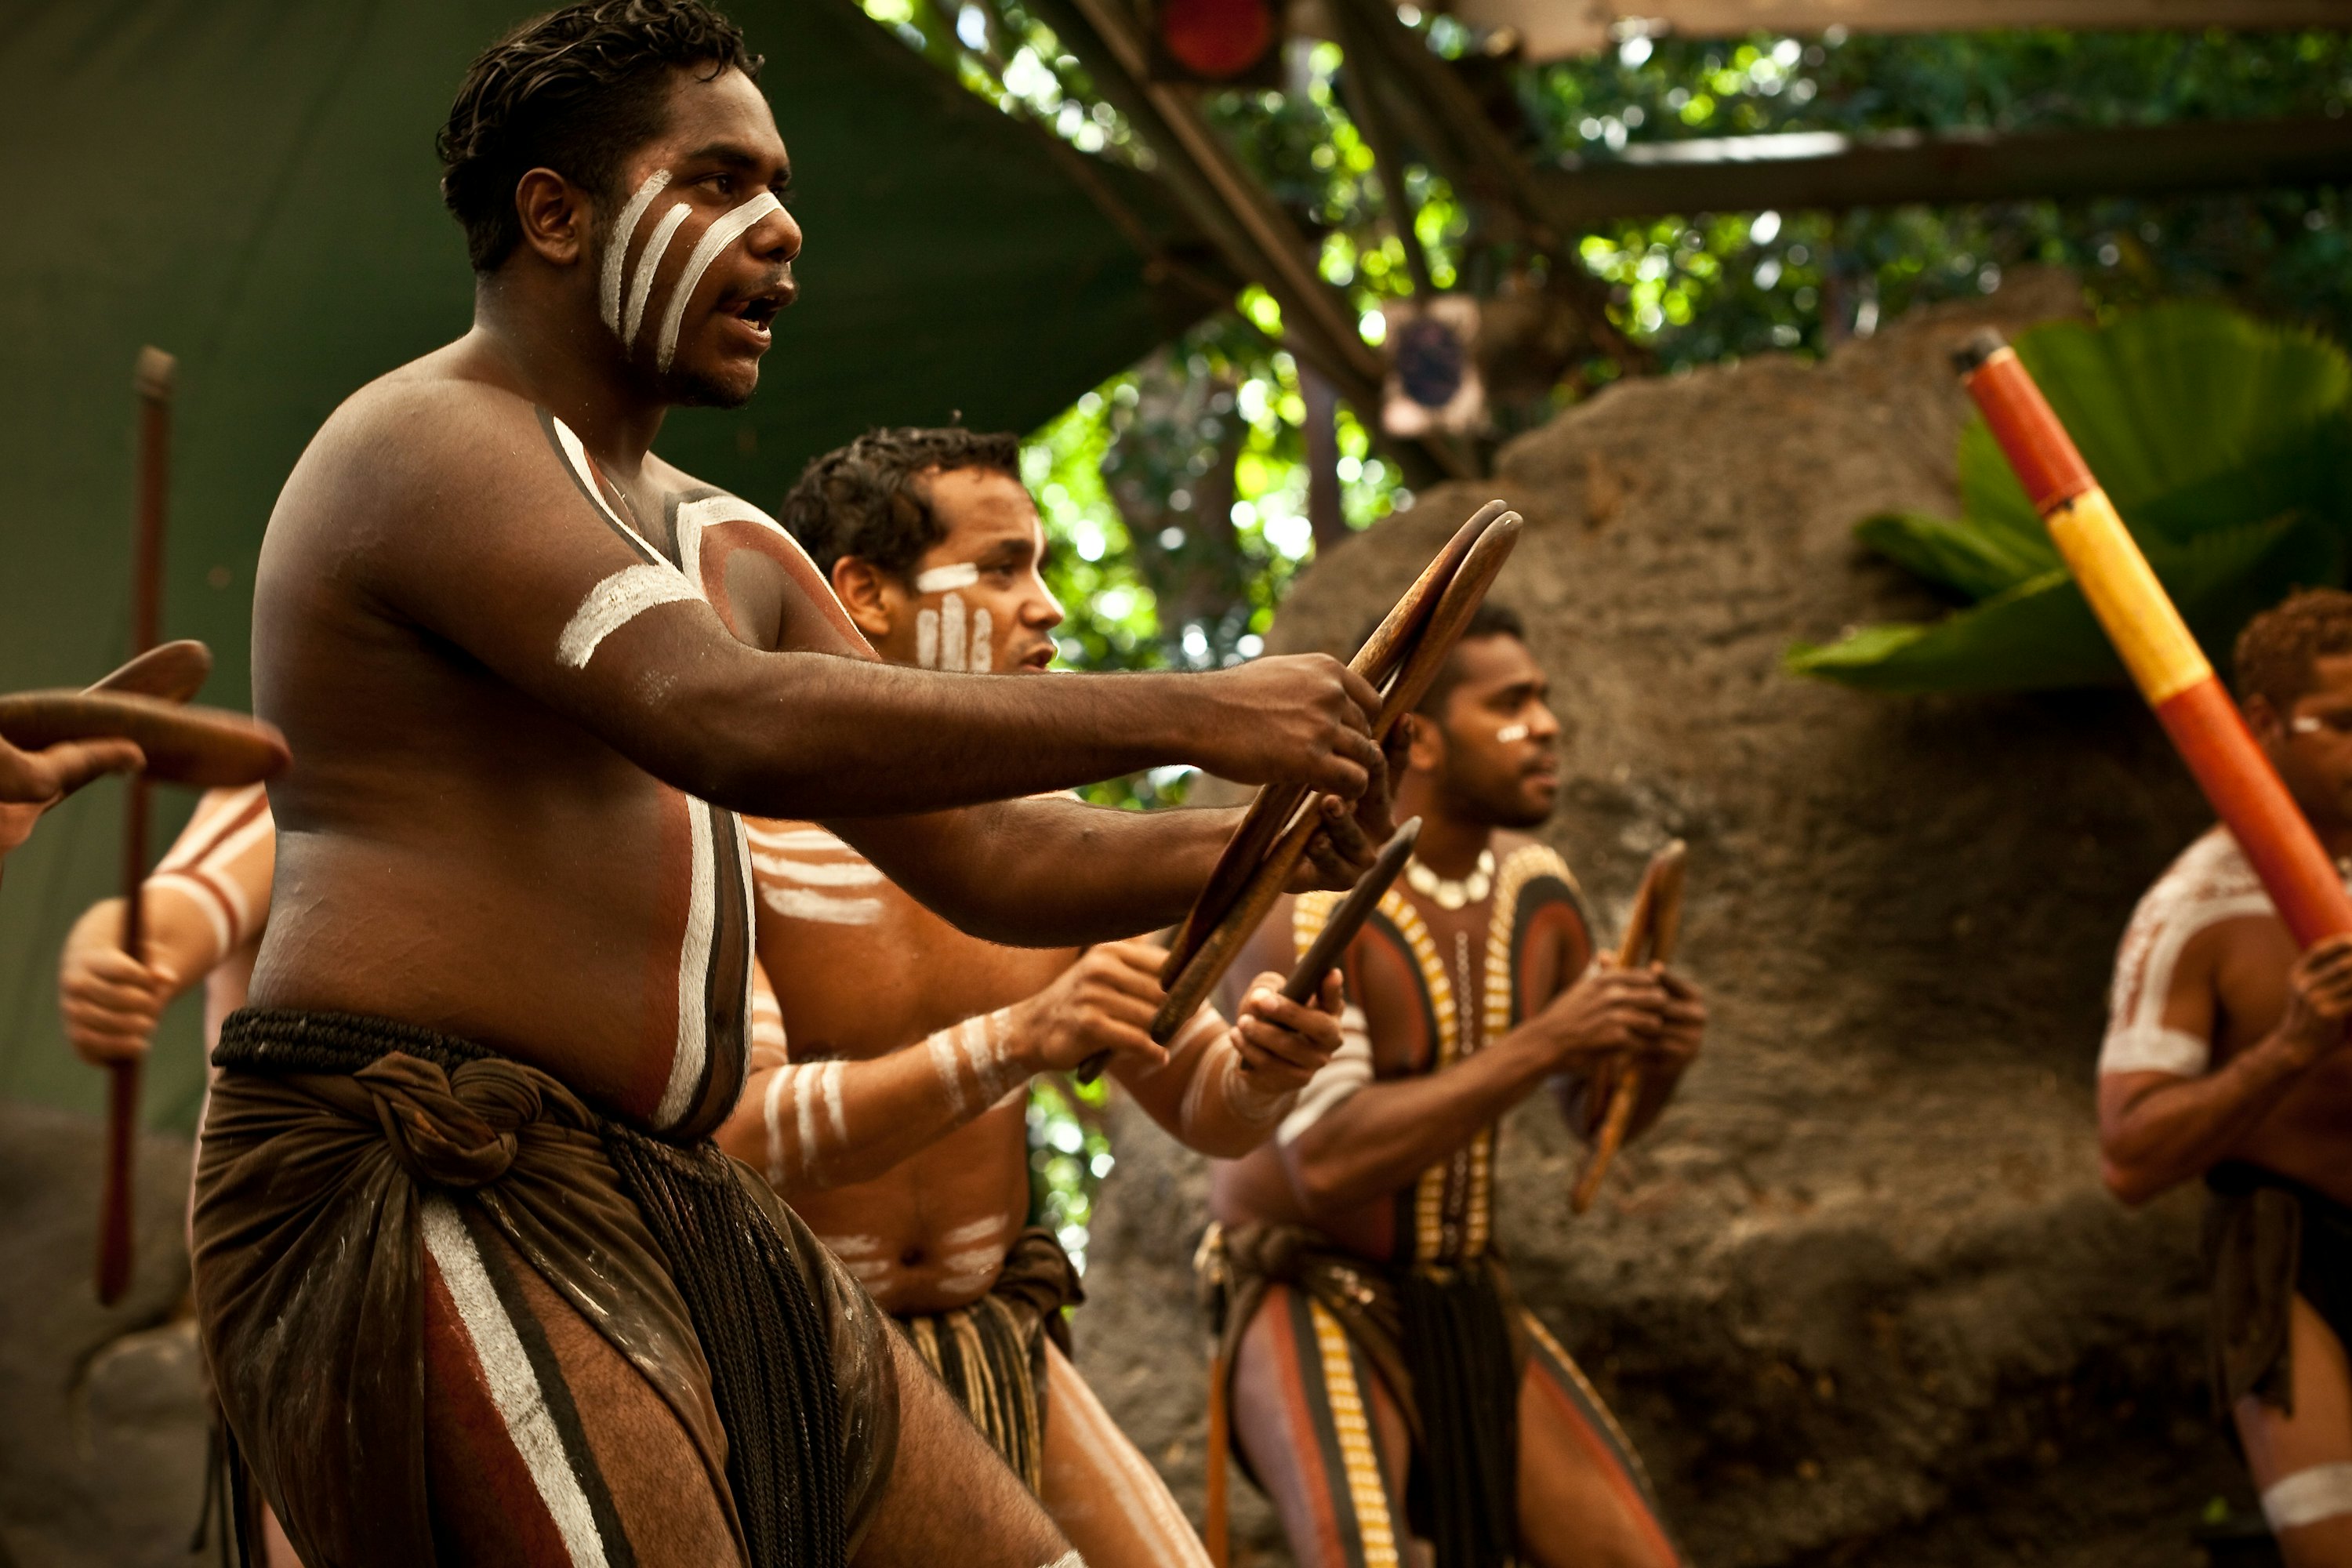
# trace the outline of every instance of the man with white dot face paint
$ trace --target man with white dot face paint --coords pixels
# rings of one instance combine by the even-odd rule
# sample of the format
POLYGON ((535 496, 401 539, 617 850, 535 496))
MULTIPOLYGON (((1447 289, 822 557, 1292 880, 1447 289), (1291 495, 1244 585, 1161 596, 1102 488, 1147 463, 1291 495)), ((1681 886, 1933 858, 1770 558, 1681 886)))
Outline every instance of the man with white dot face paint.
MULTIPOLYGON (((273 898, 245 1007, 223 1022, 195 1188, 195 1297, 206 1353, 237 1451, 306 1562, 430 1564, 455 1541, 470 1562, 977 1563, 1040 1568, 1069 1543, 808 1229, 710 1142, 741 1094, 754 1041, 752 850, 743 814, 818 820, 953 919, 999 938, 1065 943, 1113 938, 1177 918, 1192 901, 1235 824, 1231 813, 1118 814, 1033 795, 1143 767, 1191 762, 1244 780, 1292 780, 1361 804, 1332 816, 1307 881, 1346 883, 1389 830, 1373 692, 1333 660, 1290 659, 1208 675, 1026 682, 880 662, 802 550, 761 510, 682 471, 652 451, 669 407, 751 397, 804 237, 782 204, 791 164, 740 31, 695 0, 595 0, 525 22, 467 68, 440 141, 444 192, 474 264, 475 319, 466 336, 354 392, 302 453, 268 522, 255 593, 254 701, 302 760, 268 798, 278 832, 273 898)), ((820 1083, 807 1113, 825 1125, 833 1095, 820 1083)))
MULTIPOLYGON (((2208 1188, 2204 1256, 2211 1284, 2209 1363, 2217 1405, 2231 1414, 2268 1521, 2290 1568, 2346 1568, 2352 1556, 2352 1053, 2345 1049, 2352 1006, 2352 939, 2331 939, 2301 952, 2236 839, 2219 825, 2190 844, 2141 899, 2118 950, 2097 1079, 2103 1169, 2110 1190, 2133 1205, 2200 1176, 2208 1188)), ((2352 863, 2352 594, 2315 589, 2251 620, 2236 645, 2233 675, 2247 723, 2318 838, 2341 867, 2352 863)))
MULTIPOLYGON (((1266 1137, 1311 1074, 1339 1046, 1335 990, 1323 1009, 1285 1003, 1269 973, 1238 1008, 1238 1026, 1205 1008, 1161 1050, 1148 1038, 1163 950, 1142 940, 1047 949, 1003 947, 958 932, 841 840, 809 823, 751 822, 761 961, 776 976, 791 1059, 773 1070, 756 1070, 721 1142, 768 1175, 907 1333, 1094 1567, 1198 1568, 1203 1549, 1153 1469, 1111 1422, 1069 1358, 1062 1309, 1077 1299, 1076 1270, 1050 1232, 1023 1229, 1029 1199, 1024 1116, 1029 1079, 1108 1052, 1111 1076, 1172 1134, 1208 1153, 1238 1154, 1266 1137)), ((919 668, 1039 676, 1052 660, 1061 609, 1040 575, 1044 541, 1035 508, 1019 480, 1014 439, 950 429, 877 431, 813 464, 782 510, 860 629, 886 658, 919 668)))

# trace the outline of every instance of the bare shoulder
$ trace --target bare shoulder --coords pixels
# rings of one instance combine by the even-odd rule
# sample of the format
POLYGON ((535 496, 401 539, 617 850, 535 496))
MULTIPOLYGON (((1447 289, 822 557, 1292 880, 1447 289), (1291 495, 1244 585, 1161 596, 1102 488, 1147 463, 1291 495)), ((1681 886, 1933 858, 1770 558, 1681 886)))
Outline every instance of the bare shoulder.
POLYGON ((303 466, 320 468, 339 479, 394 487, 397 494, 446 490, 454 479, 471 480, 499 470, 547 469, 551 446, 550 418, 520 395, 480 379, 436 369, 436 355, 409 364, 360 388, 330 416, 304 455, 303 466))

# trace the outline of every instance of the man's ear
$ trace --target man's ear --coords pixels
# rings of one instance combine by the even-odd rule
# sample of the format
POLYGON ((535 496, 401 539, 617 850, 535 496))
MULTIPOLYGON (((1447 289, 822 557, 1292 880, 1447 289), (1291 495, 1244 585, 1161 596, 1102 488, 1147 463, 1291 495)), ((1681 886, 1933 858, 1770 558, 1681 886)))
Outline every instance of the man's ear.
POLYGON ((570 266, 584 258, 594 209, 586 193, 557 172, 536 167, 524 174, 517 183, 515 200, 523 244, 553 266, 570 266))
POLYGON ((2240 705, 2249 729, 2257 742, 2266 749, 2275 750, 2288 739, 2285 720, 2264 695, 2254 693, 2245 698, 2240 705))
POLYGON ((1399 722, 1409 737, 1407 755, 1409 764, 1415 772, 1434 773, 1442 769, 1446 756, 1445 741, 1437 725, 1426 716, 1417 712, 1409 712, 1400 717, 1399 722))
POLYGON ((895 625, 894 602, 899 595, 896 584, 867 561, 851 554, 836 559, 829 577, 835 592, 854 623, 869 641, 878 644, 890 636, 895 625))

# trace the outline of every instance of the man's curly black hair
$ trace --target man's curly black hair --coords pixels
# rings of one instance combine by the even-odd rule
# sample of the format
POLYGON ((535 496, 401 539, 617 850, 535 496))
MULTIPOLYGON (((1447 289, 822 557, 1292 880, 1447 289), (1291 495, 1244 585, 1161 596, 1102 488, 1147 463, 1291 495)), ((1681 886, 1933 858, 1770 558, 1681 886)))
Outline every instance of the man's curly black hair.
POLYGON ((952 426, 938 428, 887 428, 870 430, 846 446, 812 460, 782 502, 781 521, 828 576, 838 559, 854 555, 902 582, 911 582, 917 562, 946 534, 930 504, 927 474, 980 468, 1021 480, 1019 441, 1013 434, 982 434, 952 426))
POLYGON ((2297 589, 2280 604, 2253 616, 2241 633, 2234 649, 2234 683, 2242 702, 2256 695, 2263 697, 2283 721, 2291 714, 2297 699, 2312 690, 2316 658, 2352 653, 2352 594, 2331 588, 2297 589))
POLYGON ((620 163, 663 128, 671 71, 694 69, 707 81, 731 67, 756 79, 764 59, 749 52, 740 30, 718 12, 694 0, 599 0, 563 8, 520 25, 471 63, 437 142, 445 203, 466 228, 471 263, 478 272, 493 271, 521 239, 514 195, 520 176, 534 167, 551 168, 605 202, 615 198, 620 163))

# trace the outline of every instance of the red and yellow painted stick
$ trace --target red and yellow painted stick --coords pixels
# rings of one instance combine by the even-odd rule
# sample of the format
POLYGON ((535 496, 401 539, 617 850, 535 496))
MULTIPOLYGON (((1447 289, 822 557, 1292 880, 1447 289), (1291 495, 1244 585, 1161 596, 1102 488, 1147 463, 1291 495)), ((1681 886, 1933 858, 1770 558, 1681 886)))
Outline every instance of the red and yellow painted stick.
POLYGON ((2236 839, 2299 945, 2352 931, 2352 894, 2242 718, 2112 504, 2016 353, 1994 333, 1985 332, 1959 355, 1964 381, 2074 577, 2137 686, 2214 809, 2236 839))

